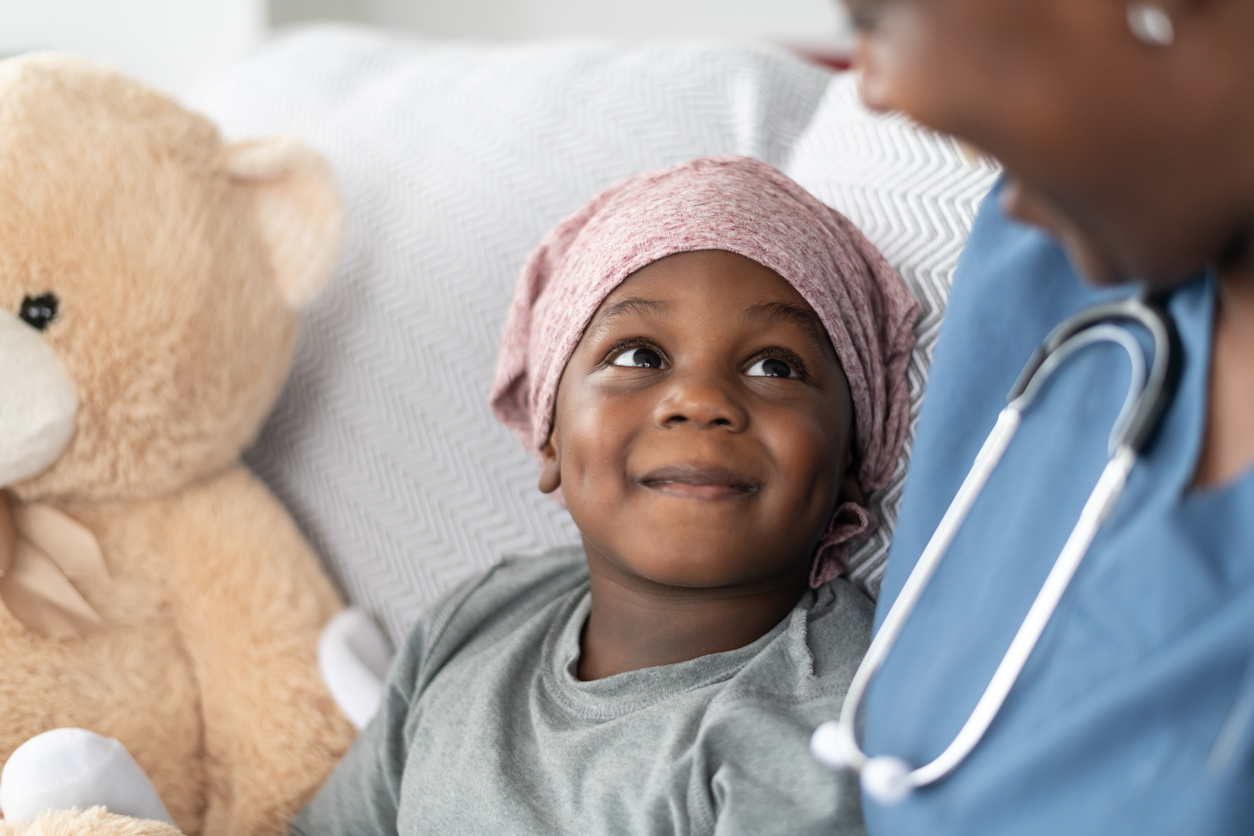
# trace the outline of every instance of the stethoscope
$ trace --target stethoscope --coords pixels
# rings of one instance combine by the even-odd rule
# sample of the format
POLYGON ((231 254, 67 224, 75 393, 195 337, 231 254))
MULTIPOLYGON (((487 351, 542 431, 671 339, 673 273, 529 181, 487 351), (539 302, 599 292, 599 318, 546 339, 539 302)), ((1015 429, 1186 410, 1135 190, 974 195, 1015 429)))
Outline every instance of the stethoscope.
POLYGON ((1097 305, 1071 316, 1054 328, 1033 354, 1007 396, 1007 402, 966 477, 875 636, 846 693, 839 720, 822 724, 811 737, 811 751, 818 760, 833 769, 851 769, 860 773, 862 787, 871 798, 883 804, 896 804, 917 788, 936 782, 954 770, 975 748, 1000 709, 1100 527, 1118 499, 1138 455, 1147 447, 1173 398, 1180 374, 1181 350, 1176 328, 1163 299, 1144 292, 1125 300, 1097 305), (1084 348, 1099 343, 1114 343, 1126 349, 1132 364, 1131 386, 1109 437, 1109 460, 1048 576, 974 710, 949 746, 931 762, 913 769, 905 760, 891 755, 867 756, 857 742, 855 725, 859 707, 872 676, 879 670, 970 510, 1044 384, 1067 359, 1084 348), (1145 349, 1127 325, 1138 324, 1149 333, 1153 346, 1153 361, 1147 364, 1145 349))

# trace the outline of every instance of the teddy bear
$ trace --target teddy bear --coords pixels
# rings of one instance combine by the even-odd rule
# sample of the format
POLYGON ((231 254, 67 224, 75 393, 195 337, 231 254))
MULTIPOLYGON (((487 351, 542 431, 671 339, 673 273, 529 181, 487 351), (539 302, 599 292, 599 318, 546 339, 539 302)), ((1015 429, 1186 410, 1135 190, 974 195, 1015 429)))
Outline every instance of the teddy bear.
MULTIPOLYGON (((317 296, 336 263, 343 223, 336 185, 324 161, 304 144, 284 138, 227 144, 211 122, 119 73, 48 53, 0 61, 0 588, 0 765, 25 741, 48 730, 74 727, 120 743, 150 780, 174 825, 187 835, 281 833, 349 746, 356 730, 337 706, 318 672, 318 635, 343 606, 320 563, 283 507, 238 460, 271 411, 288 375, 298 331, 298 311, 317 296)), ((92 833, 174 832, 99 808, 66 814, 40 832, 92 833)), ((0 832, 24 832, 11 819, 0 832)))

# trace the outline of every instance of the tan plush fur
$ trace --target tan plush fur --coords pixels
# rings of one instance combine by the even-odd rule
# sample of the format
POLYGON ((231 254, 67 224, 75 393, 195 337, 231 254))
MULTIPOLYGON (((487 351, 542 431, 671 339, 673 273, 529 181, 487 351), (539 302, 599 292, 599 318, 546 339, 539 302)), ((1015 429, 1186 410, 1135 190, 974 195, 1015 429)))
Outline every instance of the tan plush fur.
POLYGON ((132 819, 110 814, 102 807, 94 807, 84 812, 70 811, 44 814, 32 823, 13 824, 0 820, 0 836, 177 836, 178 831, 170 825, 152 820, 132 819))
MULTIPOLYGON (((17 499, 50 502, 97 533, 112 580, 78 588, 108 624, 101 632, 75 638, 43 639, 0 608, 0 764, 27 738, 54 727, 81 727, 121 740, 149 775, 178 826, 187 833, 243 835, 280 832, 346 749, 354 733, 322 685, 315 661, 318 632, 341 605, 313 554, 279 504, 237 461, 273 406, 288 372, 299 323, 293 306, 314 297, 334 262, 341 222, 334 185, 317 155, 292 142, 227 146, 210 123, 120 75, 53 55, 0 61, 0 308, 16 313, 24 297, 54 292, 61 302, 57 317, 43 333, 76 383, 80 402, 75 433, 61 457, 41 474, 8 488, 17 499)), ((42 823, 30 833, 166 833, 91 811, 42 823)))

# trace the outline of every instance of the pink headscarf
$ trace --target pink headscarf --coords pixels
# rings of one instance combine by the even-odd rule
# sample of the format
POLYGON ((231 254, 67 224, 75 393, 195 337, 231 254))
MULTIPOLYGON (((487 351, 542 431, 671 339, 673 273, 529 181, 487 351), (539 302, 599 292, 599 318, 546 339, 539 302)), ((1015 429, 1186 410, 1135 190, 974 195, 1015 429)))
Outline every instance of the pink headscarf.
MULTIPOLYGON (((666 256, 688 251, 721 250, 742 255, 780 274, 809 303, 825 327, 848 380, 853 402, 859 482, 865 493, 884 487, 892 476, 907 428, 910 402, 905 370, 915 339, 912 331, 919 305, 883 257, 844 216, 827 207, 778 170, 751 158, 725 156, 700 159, 630 177, 610 186, 553 229, 530 254, 515 291, 502 339, 489 402, 495 414, 536 455, 551 433, 557 389, 562 374, 588 323, 605 298, 632 273, 666 256)), ((811 572, 811 584, 816 586, 844 571, 850 545, 872 534, 878 522, 867 508, 848 501, 838 506, 821 540, 811 572)))

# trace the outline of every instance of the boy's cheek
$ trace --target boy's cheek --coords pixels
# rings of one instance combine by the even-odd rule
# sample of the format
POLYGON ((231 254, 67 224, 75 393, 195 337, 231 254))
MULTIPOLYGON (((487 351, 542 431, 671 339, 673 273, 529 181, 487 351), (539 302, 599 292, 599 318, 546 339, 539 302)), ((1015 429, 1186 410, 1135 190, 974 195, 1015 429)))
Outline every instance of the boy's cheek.
MULTIPOLYGON (((626 480, 621 447, 609 433, 584 432, 579 434, 571 433, 566 436, 561 458, 561 476, 564 495, 572 515, 577 514, 577 506, 587 505, 590 509, 604 506, 620 499, 626 480)), ((576 516, 576 522, 582 524, 576 516)))

